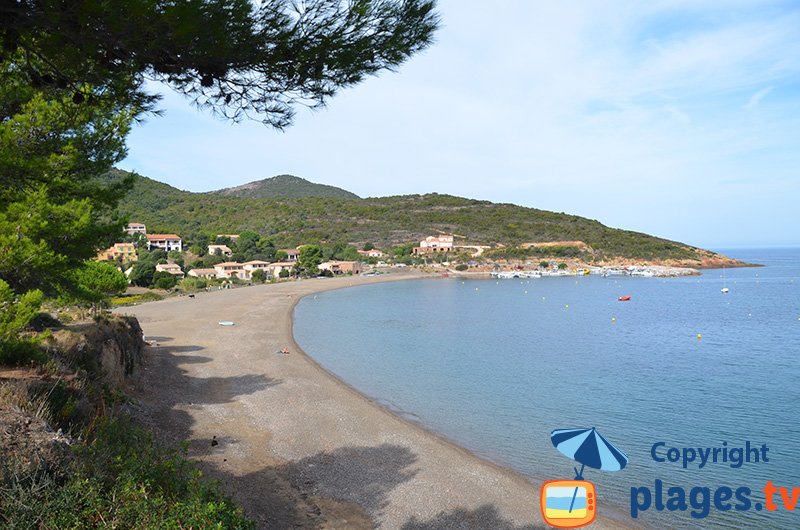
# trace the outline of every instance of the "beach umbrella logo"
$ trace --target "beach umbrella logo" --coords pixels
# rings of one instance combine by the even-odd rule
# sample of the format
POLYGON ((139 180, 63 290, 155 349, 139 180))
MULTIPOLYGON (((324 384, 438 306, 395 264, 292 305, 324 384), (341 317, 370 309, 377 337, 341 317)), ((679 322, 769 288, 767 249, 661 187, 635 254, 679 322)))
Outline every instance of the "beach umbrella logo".
POLYGON ((628 464, 628 458, 622 451, 607 440, 593 427, 591 428, 561 429, 552 431, 550 437, 554 446, 563 454, 581 465, 580 470, 574 466, 575 476, 574 480, 555 480, 546 482, 542 487, 540 498, 541 513, 546 523, 556 528, 576 528, 590 524, 595 520, 597 511, 596 489, 593 483, 584 480, 583 473, 586 467, 606 471, 620 471, 628 464))

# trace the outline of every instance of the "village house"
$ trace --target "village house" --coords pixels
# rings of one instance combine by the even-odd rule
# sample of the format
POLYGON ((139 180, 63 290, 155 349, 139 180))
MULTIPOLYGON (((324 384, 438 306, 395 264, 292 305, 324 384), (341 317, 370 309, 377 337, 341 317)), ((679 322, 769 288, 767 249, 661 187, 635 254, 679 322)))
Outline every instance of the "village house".
POLYGON ((115 261, 119 259, 123 262, 130 262, 138 260, 135 247, 132 243, 116 243, 115 245, 99 253, 96 259, 99 261, 115 261))
POLYGON ((225 262, 214 265, 214 269, 217 271, 216 278, 237 278, 243 280, 249 279, 249 272, 243 268, 243 264, 236 262, 225 262))
POLYGON ((148 244, 148 250, 159 249, 164 250, 168 252, 173 250, 182 251, 182 240, 178 235, 172 234, 147 234, 148 244))
POLYGON ((331 271, 334 275, 343 274, 351 274, 356 275, 362 273, 362 263, 355 261, 329 261, 321 263, 318 267, 321 271, 331 271))
POLYGON ((286 253, 287 257, 285 261, 291 262, 295 262, 298 260, 300 252, 298 249, 282 249, 282 251, 286 253))
POLYGON ((453 248, 453 235, 441 235, 439 236, 429 236, 424 240, 420 241, 420 247, 413 247, 413 254, 425 254, 443 252, 450 252, 453 248))
POLYGON ((220 234, 215 237, 220 238, 227 238, 234 242, 238 240, 240 236, 239 234, 220 234))
POLYGON ((177 264, 172 264, 166 263, 168 264, 157 264, 155 268, 156 272, 166 272, 174 276, 184 278, 184 273, 181 269, 177 264))
POLYGON ((267 270, 271 264, 271 262, 256 260, 250 261, 246 262, 241 266, 247 271, 248 271, 249 275, 248 277, 252 277, 252 273, 256 270, 261 269, 267 271, 267 270))
POLYGON ((195 268, 197 269, 192 269, 186 274, 192 277, 208 279, 212 279, 217 277, 217 270, 213 268, 195 268))
POLYGON ((367 257, 381 258, 386 256, 386 254, 381 251, 377 249, 374 249, 370 250, 360 250, 356 251, 362 256, 367 257))
POLYGON ((139 234, 146 235, 146 228, 145 224, 136 222, 132 222, 127 225, 125 230, 128 235, 132 235, 139 234))
POLYGON ((233 255, 232 251, 229 247, 225 245, 220 245, 215 244, 211 245, 208 245, 208 255, 219 255, 229 257, 233 255))
POLYGON ((272 263, 264 269, 266 270, 268 279, 275 278, 279 278, 281 272, 285 270, 291 272, 293 265, 285 263, 272 263))

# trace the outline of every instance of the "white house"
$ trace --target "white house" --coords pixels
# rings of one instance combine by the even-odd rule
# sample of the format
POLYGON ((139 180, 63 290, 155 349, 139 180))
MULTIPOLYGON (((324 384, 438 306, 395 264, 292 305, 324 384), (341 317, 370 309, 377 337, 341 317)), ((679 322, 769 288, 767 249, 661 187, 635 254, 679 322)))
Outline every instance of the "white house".
POLYGON ((414 247, 413 252, 416 254, 421 254, 443 252, 448 252, 452 250, 454 237, 451 235, 442 235, 438 236, 429 236, 424 240, 420 241, 420 247, 414 247))
POLYGON ((127 225, 125 230, 128 235, 141 234, 146 235, 146 228, 145 224, 136 222, 132 222, 127 225))
POLYGON ((156 248, 164 250, 168 252, 173 250, 182 251, 182 240, 178 235, 172 234, 147 234, 148 244, 148 251, 156 248))
POLYGON ((230 257, 233 254, 230 248, 226 245, 219 245, 213 244, 215 245, 208 245, 208 255, 218 255, 230 257))
POLYGON ((377 249, 373 249, 368 251, 362 250, 358 250, 357 252, 362 256, 368 257, 381 258, 386 256, 386 254, 381 251, 377 249))

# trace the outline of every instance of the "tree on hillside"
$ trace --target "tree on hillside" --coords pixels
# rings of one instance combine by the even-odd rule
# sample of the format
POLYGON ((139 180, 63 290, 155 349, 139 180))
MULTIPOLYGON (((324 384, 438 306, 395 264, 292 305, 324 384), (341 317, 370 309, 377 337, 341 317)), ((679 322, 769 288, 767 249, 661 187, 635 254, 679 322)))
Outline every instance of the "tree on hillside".
POLYGON ((300 273, 309 276, 316 276, 319 272, 318 265, 323 262, 322 251, 318 245, 305 245, 301 247, 296 266, 300 273))
POLYGON ((358 252, 356 248, 352 246, 348 245, 343 248, 337 255, 337 259, 348 261, 359 261, 362 257, 358 252))
POLYGON ((155 273, 155 263, 148 261, 138 261, 133 266, 130 276, 130 280, 132 284, 141 287, 149 287, 153 284, 153 280, 155 273))
POLYGON ((245 231, 240 234, 238 239, 230 245, 233 251, 233 261, 244 262, 253 260, 260 250, 258 245, 260 237, 257 233, 250 231, 245 231))
POLYGON ((192 99, 195 103, 231 120, 253 118, 280 129, 291 123, 295 105, 320 106, 340 88, 354 85, 369 75, 394 68, 430 44, 438 22, 433 0, 320 0, 297 2, 290 0, 175 0, 168 2, 129 0, 110 5, 100 0, 25 0, 3 3, 2 43, 5 53, 17 56, 18 65, 27 75, 32 86, 53 86, 67 91, 76 103, 101 99, 128 102, 140 106, 153 104, 153 98, 144 92, 143 82, 146 77, 164 82, 192 99))
POLYGON ((124 292, 127 288, 128 282, 124 274, 111 264, 102 262, 88 261, 80 268, 74 271, 73 275, 78 299, 91 302, 93 312, 96 314, 97 308, 107 301, 108 296, 124 292))
POLYGON ((192 239, 190 249, 192 253, 199 257, 205 256, 208 252, 208 247, 210 239, 208 235, 204 234, 196 234, 192 239))

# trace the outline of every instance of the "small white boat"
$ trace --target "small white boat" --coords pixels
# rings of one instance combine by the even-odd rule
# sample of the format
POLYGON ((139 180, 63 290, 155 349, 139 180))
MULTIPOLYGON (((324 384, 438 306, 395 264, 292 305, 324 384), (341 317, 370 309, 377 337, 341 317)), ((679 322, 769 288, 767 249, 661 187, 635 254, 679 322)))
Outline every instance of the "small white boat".
POLYGON ((723 265, 723 288, 721 289, 721 293, 725 294, 729 293, 729 288, 727 288, 725 272, 725 268, 723 265))

